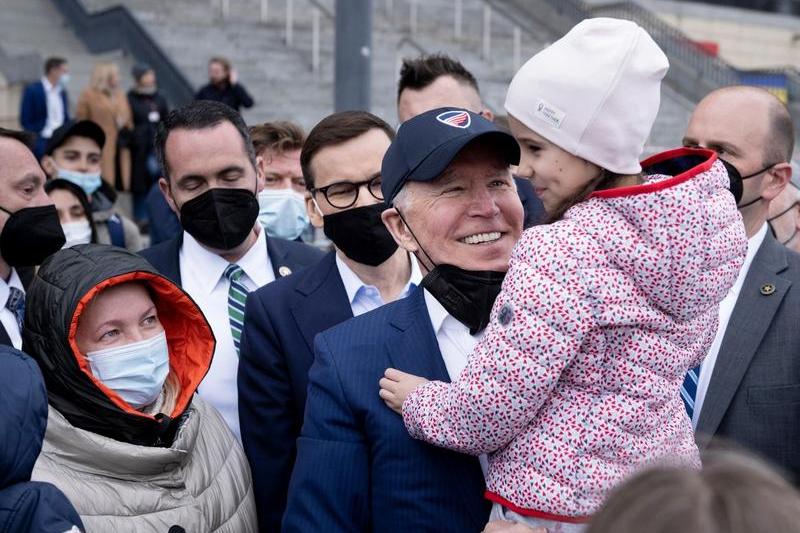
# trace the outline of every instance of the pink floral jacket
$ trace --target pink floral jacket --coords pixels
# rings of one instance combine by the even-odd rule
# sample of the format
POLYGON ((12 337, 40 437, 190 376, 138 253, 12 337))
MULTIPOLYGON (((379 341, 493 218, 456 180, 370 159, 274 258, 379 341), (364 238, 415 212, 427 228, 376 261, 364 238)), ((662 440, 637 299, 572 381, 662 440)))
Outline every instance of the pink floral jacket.
POLYGON ((526 230, 512 253, 509 269, 485 334, 459 378, 451 384, 430 381, 413 392, 403 404, 403 418, 410 435, 436 445, 472 454, 488 453, 487 497, 525 515, 584 519, 596 511, 608 491, 646 463, 672 461, 700 466, 692 431, 679 391, 687 370, 700 363, 715 337, 719 304, 734 283, 746 252, 747 243, 743 223, 728 188, 727 173, 712 151, 679 149, 654 156, 643 163, 648 177, 643 185, 600 191, 569 210, 559 222, 526 230))

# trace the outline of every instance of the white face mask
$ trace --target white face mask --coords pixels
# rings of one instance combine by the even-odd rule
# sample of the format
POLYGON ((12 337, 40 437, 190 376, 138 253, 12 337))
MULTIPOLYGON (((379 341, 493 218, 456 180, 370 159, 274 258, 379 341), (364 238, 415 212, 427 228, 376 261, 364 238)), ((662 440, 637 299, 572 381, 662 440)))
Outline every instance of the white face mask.
POLYGON ((159 396, 169 372, 169 352, 165 332, 143 341, 87 353, 86 357, 89 363, 93 374, 108 387, 116 392, 124 400, 133 407, 138 409, 151 405, 159 396))
POLYGON ((80 244, 87 244, 91 242, 92 233, 90 224, 88 220, 84 219, 79 221, 65 223, 61 225, 63 231, 66 239, 65 245, 62 248, 68 248, 80 244))
POLYGON ((297 239, 308 226, 309 221, 305 206, 304 196, 291 189, 264 189, 258 194, 259 212, 259 221, 269 236, 290 240, 297 239))

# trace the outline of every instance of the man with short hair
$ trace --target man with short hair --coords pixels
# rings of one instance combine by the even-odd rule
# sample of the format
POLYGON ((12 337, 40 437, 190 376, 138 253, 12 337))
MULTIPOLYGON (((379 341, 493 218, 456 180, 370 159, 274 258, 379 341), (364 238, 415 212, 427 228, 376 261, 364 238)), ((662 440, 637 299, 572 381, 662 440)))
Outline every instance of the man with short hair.
POLYGON ((224 104, 210 101, 198 101, 169 113, 159 125, 155 144, 156 154, 165 175, 158 181, 164 197, 181 222, 183 233, 141 253, 157 270, 183 287, 198 304, 211 325, 217 341, 213 363, 197 392, 218 409, 236 436, 240 436, 236 388, 240 338, 244 319, 244 305, 248 293, 276 279, 315 263, 322 253, 304 244, 268 237, 257 222, 258 210, 257 194, 263 187, 263 175, 246 127, 240 115, 224 104))
POLYGON ((239 113, 242 108, 252 108, 255 102, 243 85, 238 82, 238 75, 227 58, 217 56, 210 59, 208 65, 208 71, 209 83, 200 88, 195 96, 195 100, 210 100, 224 103, 239 113))
POLYGON ((31 140, 29 134, 0 127, 0 220, 0 344, 21 348, 22 343, 21 334, 23 326, 25 306, 25 289, 33 276, 33 268, 64 246, 65 240, 56 209, 44 190, 45 176, 30 148, 31 140))
POLYGON ((305 184, 300 163, 300 155, 305 139, 305 134, 300 126, 288 121, 277 121, 251 126, 250 131, 256 153, 260 157, 265 180, 264 189, 258 194, 259 208, 259 220, 270 236, 291 240, 300 240, 301 236, 310 241, 314 239, 305 205, 305 184))
POLYGON ((790 181, 787 187, 774 199, 770 202, 768 223, 776 239, 782 244, 795 252, 800 253, 800 240, 798 233, 800 230, 800 188, 794 181, 790 181))
MULTIPOLYGON (((441 107, 456 107, 465 109, 482 116, 490 121, 494 120, 493 112, 484 105, 477 81, 473 74, 458 61, 442 53, 403 60, 398 83, 398 117, 401 123, 424 112, 441 107)), ((546 213, 529 180, 515 176, 515 181, 525 214, 524 228, 546 221, 546 213)))
POLYGON ((379 398, 377 384, 388 365, 430 379, 451 380, 462 370, 473 347, 481 337, 510 258, 512 248, 521 234, 523 213, 509 167, 519 162, 519 147, 515 140, 479 115, 457 107, 429 111, 404 122, 383 160, 381 190, 389 207, 381 217, 400 248, 415 255, 425 276, 419 286, 406 298, 358 316, 316 336, 315 359, 309 374, 306 410, 283 523, 283 532, 329 531, 432 532, 480 532, 488 519, 488 504, 483 498, 485 486, 479 459, 412 440, 401 421, 379 398))
POLYGON ((784 190, 791 177, 790 160, 794 143, 792 123, 788 110, 774 95, 760 88, 736 86, 715 90, 701 100, 692 114, 683 141, 684 146, 711 148, 729 164, 733 191, 740 191, 738 203, 748 238, 748 251, 738 278, 721 305, 718 331, 708 355, 700 367, 690 371, 684 383, 682 394, 700 446, 706 446, 712 436, 732 441, 766 457, 793 477, 800 474, 800 351, 800 256, 781 245, 769 231, 767 221, 769 206, 784 190))
POLYGON ((55 130, 70 119, 66 87, 69 77, 67 60, 60 57, 52 57, 47 59, 44 65, 44 75, 40 80, 29 85, 25 89, 21 100, 20 111, 20 122, 23 128, 37 136, 34 152, 37 158, 41 158, 43 154, 48 141, 55 130))
POLYGON ((65 123, 55 131, 48 142, 41 164, 50 179, 60 178, 71 182, 80 187, 86 194, 92 209, 92 216, 97 233, 97 242, 101 244, 109 244, 137 252, 142 249, 142 239, 137 225, 117 210, 115 206, 117 194, 113 187, 101 177, 102 153, 105 142, 105 135, 100 125, 88 120, 65 123))
POLYGON ((256 291, 248 300, 239 372, 240 409, 243 443, 253 471, 255 493, 261 531, 278 531, 285 506, 288 485, 303 418, 308 371, 313 361, 313 339, 319 333, 337 324, 407 295, 422 279, 417 266, 408 252, 399 248, 383 224, 380 215, 386 207, 381 192, 381 161, 395 134, 386 122, 365 111, 350 111, 334 114, 324 119, 311 131, 302 152, 300 161, 309 191, 307 206, 312 223, 325 231, 335 248, 315 266, 256 291))

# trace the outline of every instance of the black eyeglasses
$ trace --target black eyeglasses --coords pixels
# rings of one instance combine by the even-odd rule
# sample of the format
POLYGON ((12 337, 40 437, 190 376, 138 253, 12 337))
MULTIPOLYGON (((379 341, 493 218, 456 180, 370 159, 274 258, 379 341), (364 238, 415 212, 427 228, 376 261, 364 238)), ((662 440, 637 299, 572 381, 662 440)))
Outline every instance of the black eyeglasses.
POLYGON ((368 191, 375 199, 383 201, 383 195, 381 189, 381 175, 376 175, 368 180, 357 182, 343 181, 334 183, 323 187, 309 189, 313 196, 318 192, 322 192, 329 204, 337 208, 342 209, 349 208, 357 202, 359 193, 361 187, 366 186, 368 191))

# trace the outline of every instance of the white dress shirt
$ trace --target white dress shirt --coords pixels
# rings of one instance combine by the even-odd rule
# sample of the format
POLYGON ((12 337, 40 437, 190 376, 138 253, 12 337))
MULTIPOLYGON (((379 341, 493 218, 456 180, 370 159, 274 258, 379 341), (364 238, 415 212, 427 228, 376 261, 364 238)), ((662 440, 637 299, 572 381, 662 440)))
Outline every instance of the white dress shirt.
POLYGON ((40 134, 43 138, 50 138, 53 132, 64 123, 65 116, 62 96, 63 88, 59 85, 52 85, 45 76, 42 80, 46 98, 47 112, 47 119, 44 128, 40 134))
MULTIPOLYGON (((361 280, 347 265, 339 256, 337 252, 336 259, 336 264, 346 292, 349 300, 353 316, 357 316, 373 310, 385 304, 378 289, 372 285, 365 285, 361 280)), ((411 266, 411 274, 408 282, 401 293, 398 299, 405 298, 421 281, 422 277, 416 260, 413 256, 409 255, 411 266)))
MULTIPOLYGON (((441 304, 426 289, 424 293, 425 301, 431 322, 450 380, 455 381, 466 366, 470 355, 476 344, 482 339, 484 330, 474 335, 470 335, 469 328, 450 315, 441 304)), ((485 477, 488 467, 488 462, 485 454, 479 457, 481 467, 485 477)))
POLYGON ((692 420, 692 425, 695 430, 697 425, 709 384, 724 336, 733 310, 752 262, 766 235, 768 227, 765 223, 761 229, 748 240, 747 253, 737 278, 734 284, 720 304, 719 311, 719 323, 716 335, 707 356, 702 363, 699 374, 695 398, 695 405, 692 420))
MULTIPOLYGON (((241 440, 239 424, 237 384, 238 358, 235 348, 228 315, 228 295, 230 282, 223 274, 229 264, 227 260, 205 249, 188 233, 184 232, 183 243, 179 256, 179 263, 183 289, 194 299, 210 324, 216 339, 216 348, 210 369, 198 389, 199 395, 219 411, 237 438, 241 440)), ((274 280, 275 276, 267 252, 265 232, 258 229, 259 233, 256 242, 236 264, 245 272, 239 281, 252 291, 274 280)))
POLYGON ((21 332, 15 314, 5 307, 10 295, 10 287, 14 287, 25 292, 21 281, 15 269, 12 267, 8 283, 0 277, 0 302, 2 306, 2 310, 0 310, 0 322, 5 329, 14 348, 20 350, 22 345, 21 332))

